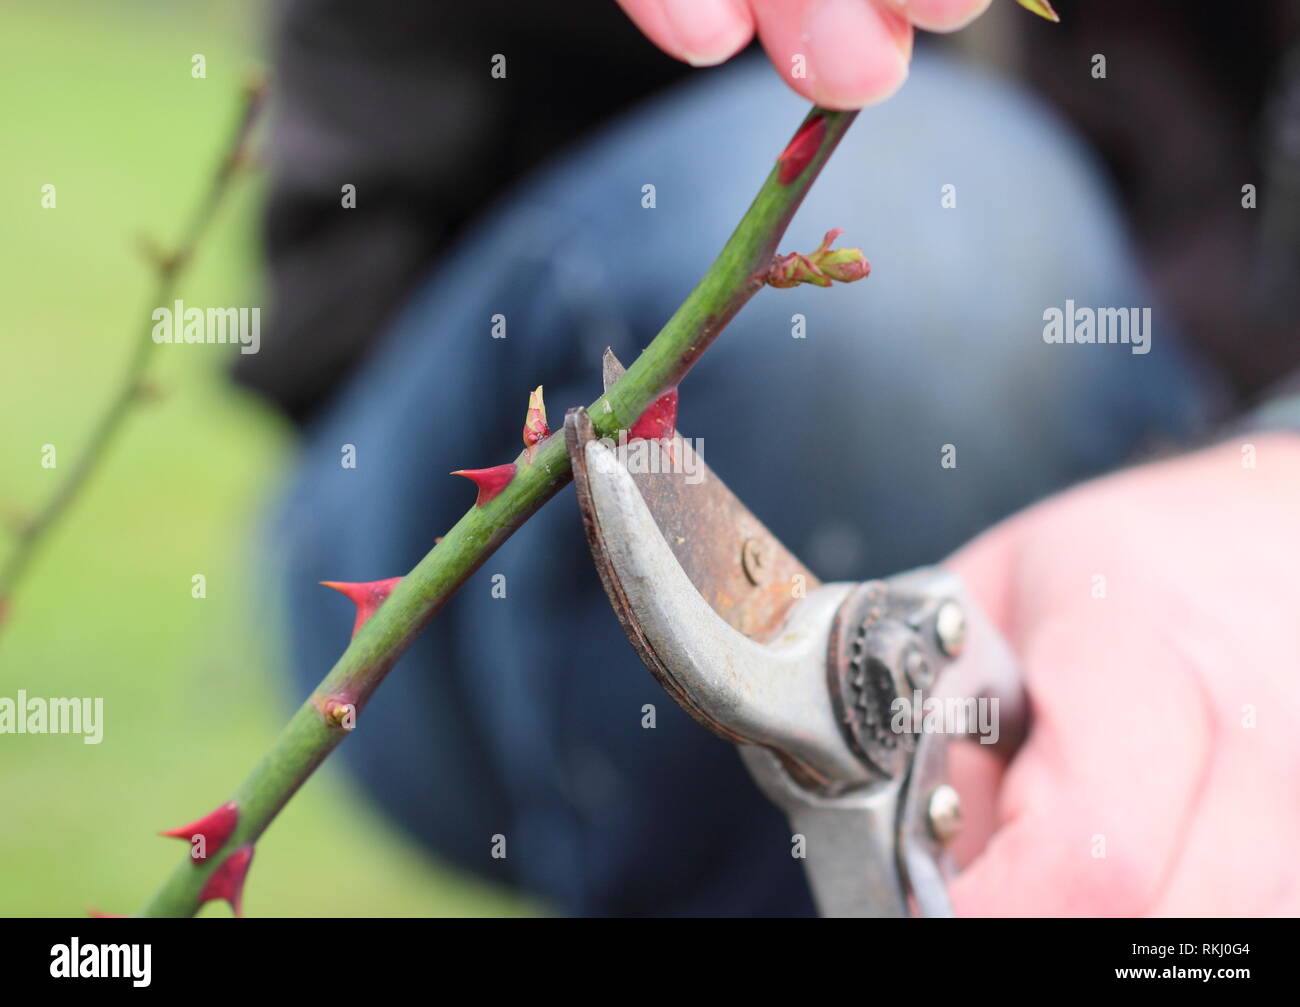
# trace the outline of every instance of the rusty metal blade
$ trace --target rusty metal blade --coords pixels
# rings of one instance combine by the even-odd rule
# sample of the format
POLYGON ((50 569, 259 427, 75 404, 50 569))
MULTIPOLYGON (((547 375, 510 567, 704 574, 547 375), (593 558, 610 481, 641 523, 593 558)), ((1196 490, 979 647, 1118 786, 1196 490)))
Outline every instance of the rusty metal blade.
MULTIPOLYGON (((627 466, 661 533, 692 584, 718 616, 738 631, 762 643, 775 635, 792 605, 821 582, 751 513, 678 433, 672 441, 650 447, 643 441, 630 444, 627 466), (657 471, 638 471, 631 452, 643 446, 651 463, 659 450, 657 471)), ((603 578, 612 577, 598 535, 592 536, 594 519, 589 494, 584 492, 585 462, 581 447, 591 435, 589 423, 580 425, 569 445, 579 497, 594 557, 603 578)), ((606 389, 622 375, 624 368, 609 349, 602 362, 606 389)))

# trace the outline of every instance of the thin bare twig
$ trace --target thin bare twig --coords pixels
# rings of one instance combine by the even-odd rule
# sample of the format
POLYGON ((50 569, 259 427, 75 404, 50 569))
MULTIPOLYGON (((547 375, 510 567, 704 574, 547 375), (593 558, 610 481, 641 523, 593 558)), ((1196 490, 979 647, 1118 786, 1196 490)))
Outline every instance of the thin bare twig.
MULTIPOLYGON (((35 514, 12 523, 18 540, 0 573, 0 624, 4 620, 5 609, 40 545, 105 458, 108 449, 135 404, 153 395, 144 377, 154 346, 151 320, 132 351, 122 381, 93 429, 77 461, 43 507, 35 514)), ((171 304, 178 282, 197 251, 235 177, 248 158, 250 138, 264 101, 265 87, 260 80, 246 84, 241 112, 232 134, 201 201, 196 206, 175 250, 164 254, 148 253, 156 272, 156 284, 148 306, 171 304)))

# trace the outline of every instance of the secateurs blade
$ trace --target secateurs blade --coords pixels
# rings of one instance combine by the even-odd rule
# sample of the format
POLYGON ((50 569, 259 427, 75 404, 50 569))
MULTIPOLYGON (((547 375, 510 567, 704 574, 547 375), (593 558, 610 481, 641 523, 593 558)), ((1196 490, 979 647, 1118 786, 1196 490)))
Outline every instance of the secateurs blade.
MULTIPOLYGON (((824 584, 753 515, 676 432, 661 445, 673 463, 647 471, 626 464, 619 445, 598 437, 584 408, 567 414, 565 434, 586 534, 604 587, 632 645, 666 691, 701 724, 735 744, 758 785, 788 815, 820 914, 827 916, 951 915, 945 879, 954 869, 946 850, 959 822, 959 802, 946 777, 949 733, 974 733, 973 704, 994 701, 1002 750, 1014 750, 1025 730, 1025 701, 1014 656, 954 574, 939 567, 922 568, 876 581, 824 584), (929 699, 960 715, 941 730, 911 730, 899 711, 929 699)), ((621 376, 622 366, 606 351, 605 387, 621 376)))

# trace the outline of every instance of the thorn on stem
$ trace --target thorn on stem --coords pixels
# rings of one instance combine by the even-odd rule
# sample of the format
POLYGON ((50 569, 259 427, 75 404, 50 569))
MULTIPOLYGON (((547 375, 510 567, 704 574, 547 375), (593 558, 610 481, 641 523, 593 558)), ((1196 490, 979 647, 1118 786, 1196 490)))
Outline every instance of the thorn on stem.
POLYGON ((242 148, 232 153, 228 166, 229 173, 251 173, 259 170, 264 166, 258 155, 247 149, 242 148))
POLYGON ((489 468, 470 470, 457 470, 451 473, 468 479, 476 484, 478 491, 475 506, 482 507, 501 493, 515 476, 517 467, 514 462, 489 468))
POLYGON ((362 626, 378 609, 389 596, 402 578, 396 577, 372 582, 319 582, 324 586, 329 587, 345 595, 356 605, 356 616, 351 636, 355 636, 362 626))
POLYGON ((159 272, 166 272, 168 260, 174 256, 162 247, 152 235, 145 233, 135 235, 135 247, 137 252, 147 265, 159 272))
POLYGON ((164 400, 165 394, 161 385, 149 379, 141 379, 133 389, 136 400, 143 404, 154 404, 164 400))
POLYGON ((258 103, 265 99, 268 89, 267 77, 263 72, 255 70, 245 71, 242 82, 242 86, 245 101, 251 103, 258 103))
POLYGON ((29 537, 34 526, 33 516, 27 511, 15 505, 7 504, 0 504, 0 520, 8 529, 14 537, 21 540, 29 537))
POLYGON ((192 843, 195 836, 202 836, 206 846, 214 852, 220 849, 230 837, 238 824, 239 808, 236 802, 231 801, 220 806, 198 820, 177 828, 161 832, 161 836, 172 837, 182 839, 188 843, 192 843))
POLYGON ((213 900, 224 900, 230 905, 236 917, 242 917, 242 893, 248 870, 253 856, 254 848, 252 844, 245 844, 234 851, 222 862, 207 880, 198 897, 198 906, 213 900))
POLYGON ((629 429, 629 441, 639 439, 672 439, 675 432, 675 425, 678 403, 678 390, 674 386, 654 400, 643 412, 629 429))

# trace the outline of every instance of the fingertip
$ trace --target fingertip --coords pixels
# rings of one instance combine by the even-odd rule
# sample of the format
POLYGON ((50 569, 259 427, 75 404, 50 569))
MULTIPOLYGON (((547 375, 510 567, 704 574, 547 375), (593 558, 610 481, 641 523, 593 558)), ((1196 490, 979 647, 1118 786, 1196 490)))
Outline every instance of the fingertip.
POLYGON ((753 36, 754 22, 749 6, 741 0, 662 0, 665 19, 679 46, 678 57, 695 66, 709 66, 721 63, 729 59, 745 47, 753 36))
POLYGON ((724 62, 743 49, 753 36, 754 22, 749 6, 742 0, 618 0, 621 7, 648 38, 669 55, 695 66, 708 66, 724 62))
POLYGON ((986 11, 992 0, 885 0, 885 2, 904 12, 911 22, 924 30, 943 33, 953 32, 965 27, 986 11))
POLYGON ((881 102, 896 92, 907 79, 911 40, 911 26, 863 0, 826 0, 810 8, 804 31, 808 53, 810 88, 814 100, 825 107, 843 109, 859 108, 881 102))

